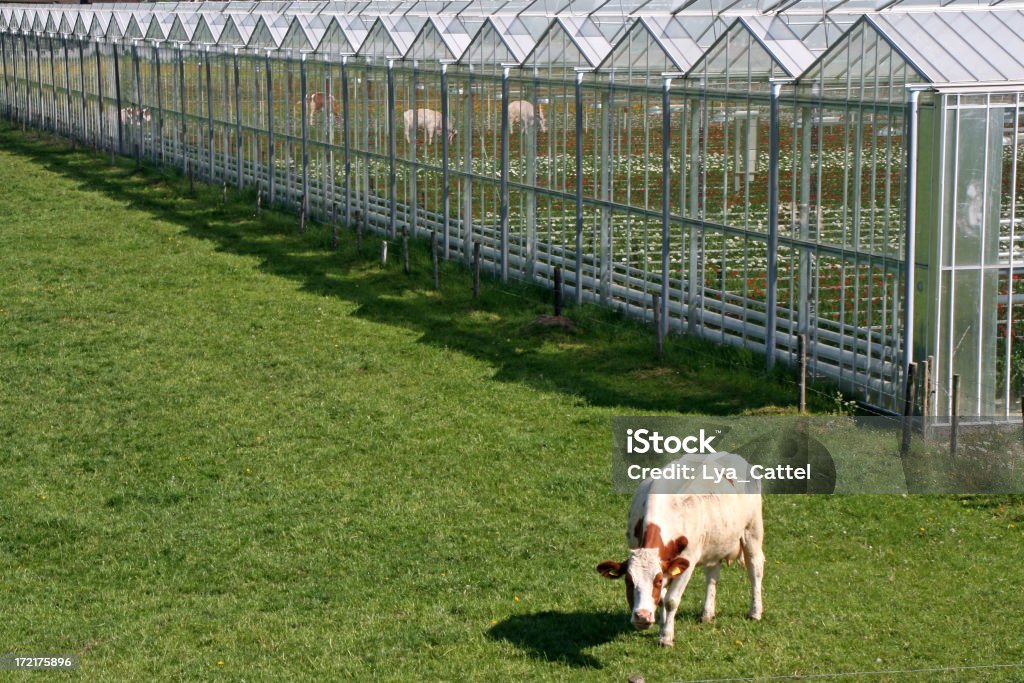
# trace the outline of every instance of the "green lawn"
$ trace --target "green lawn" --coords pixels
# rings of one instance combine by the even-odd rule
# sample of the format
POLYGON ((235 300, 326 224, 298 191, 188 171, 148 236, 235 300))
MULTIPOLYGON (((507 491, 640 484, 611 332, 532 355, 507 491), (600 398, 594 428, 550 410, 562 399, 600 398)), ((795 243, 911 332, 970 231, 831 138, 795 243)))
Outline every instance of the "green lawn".
MULTIPOLYGON (((548 306, 541 290, 484 279, 483 298, 474 304, 463 268, 445 267, 441 292, 431 291, 427 254, 417 246, 410 278, 396 260, 382 271, 373 238, 359 257, 346 230, 338 253, 329 251, 330 231, 316 226, 298 237, 295 217, 267 212, 257 221, 251 194, 221 205, 218 192, 147 173, 0 128, 0 653, 78 653, 86 680, 571 680, 622 681, 635 672, 652 681, 1021 663, 1024 659, 1024 501, 1015 497, 783 496, 766 498, 766 620, 747 622, 747 580, 734 568, 722 577, 717 624, 697 626, 702 581, 685 595, 675 650, 659 650, 656 633, 635 634, 627 623, 622 586, 601 580, 593 568, 602 559, 622 559, 628 498, 610 493, 611 416, 679 411, 721 415, 791 411, 796 391, 784 375, 764 376, 759 358, 682 339, 671 339, 665 364, 655 365, 649 332, 593 306, 573 313, 582 331, 573 334, 527 327, 548 306)), ((881 675, 866 680, 1022 681, 1024 668, 881 675)))

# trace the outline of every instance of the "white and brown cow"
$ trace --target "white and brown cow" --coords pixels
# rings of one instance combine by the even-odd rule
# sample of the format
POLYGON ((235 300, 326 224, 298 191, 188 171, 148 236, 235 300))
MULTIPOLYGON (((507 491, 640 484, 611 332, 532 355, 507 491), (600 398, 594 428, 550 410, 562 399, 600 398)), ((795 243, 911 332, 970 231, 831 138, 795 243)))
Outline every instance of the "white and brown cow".
MULTIPOLYGON (((322 113, 326 115, 328 111, 332 111, 335 117, 335 121, 339 121, 340 111, 339 104, 333 95, 328 95, 322 92, 313 92, 306 96, 307 121, 309 126, 313 126, 314 118, 317 113, 322 113)), ((302 101, 295 106, 301 111, 302 101)))
MULTIPOLYGON (((415 128, 425 131, 427 144, 432 144, 434 137, 443 134, 443 118, 440 112, 429 109, 422 108, 414 110, 406 110, 403 115, 406 143, 411 145, 411 133, 415 128)), ((457 133, 456 128, 448 127, 448 141, 450 145, 457 133)))
POLYGON ((152 119, 151 114, 149 109, 145 107, 139 107, 131 106, 120 109, 120 117, 122 124, 131 125, 140 125, 143 123, 149 123, 152 119))
POLYGON ((516 100, 510 102, 508 106, 509 118, 509 127, 510 129, 519 123, 525 131, 536 122, 540 132, 547 132, 546 121, 542 105, 537 106, 535 116, 535 108, 531 102, 524 100, 516 100))
MULTIPOLYGON (((624 577, 632 624, 638 630, 648 629, 658 620, 660 624, 660 644, 665 647, 674 645, 674 622, 681 597, 696 567, 703 566, 706 579, 706 592, 701 621, 708 622, 715 618, 716 588, 723 562, 730 563, 738 558, 745 562, 752 587, 752 603, 748 617, 759 621, 763 612, 761 588, 764 568, 762 502, 761 493, 661 493, 652 478, 641 484, 632 502, 627 532, 630 554, 625 562, 604 561, 597 566, 597 571, 609 579, 624 577)), ((724 485, 733 488, 733 481, 724 485)))

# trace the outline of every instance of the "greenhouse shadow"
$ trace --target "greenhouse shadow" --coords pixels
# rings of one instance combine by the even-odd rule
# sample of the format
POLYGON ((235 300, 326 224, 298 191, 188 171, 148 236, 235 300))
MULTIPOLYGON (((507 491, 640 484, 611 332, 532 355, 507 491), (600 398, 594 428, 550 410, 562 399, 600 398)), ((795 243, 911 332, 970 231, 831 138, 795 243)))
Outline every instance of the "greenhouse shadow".
POLYGON ((508 642, 534 658, 561 663, 574 668, 602 668, 601 662, 584 651, 608 643, 622 634, 633 631, 627 620, 625 613, 544 611, 538 613, 512 616, 500 622, 488 631, 488 637, 508 642))
POLYGON ((267 211, 260 220, 254 216, 254 192, 241 193, 224 207, 219 189, 198 183, 195 199, 181 190, 181 176, 170 175, 171 191, 157 191, 163 182, 154 168, 133 171, 130 160, 122 159, 116 169, 91 156, 76 162, 68 148, 30 140, 8 131, 0 134, 7 149, 31 157, 49 169, 80 181, 83 189, 100 190, 158 218, 182 226, 186 234, 215 243, 221 251, 257 258, 263 271, 299 282, 305 292, 348 300, 359 307, 354 315, 370 321, 416 330, 422 343, 456 351, 485 361, 495 368, 494 379, 572 395, 593 405, 638 410, 726 415, 793 403, 793 388, 767 378, 759 369, 761 361, 750 353, 684 337, 672 338, 662 363, 655 362, 653 333, 616 312, 589 305, 576 317, 582 331, 534 326, 537 316, 551 312, 550 293, 535 285, 515 284, 498 286, 490 276, 484 276, 481 298, 474 302, 469 295, 470 273, 459 262, 442 263, 442 292, 432 291, 429 251, 424 244, 413 245, 413 275, 403 275, 400 248, 395 247, 387 269, 378 268, 379 238, 367 235, 362 256, 354 254, 352 231, 340 228, 342 248, 338 254, 330 250, 330 227, 312 225, 304 237, 297 234, 298 220, 292 215, 267 211))

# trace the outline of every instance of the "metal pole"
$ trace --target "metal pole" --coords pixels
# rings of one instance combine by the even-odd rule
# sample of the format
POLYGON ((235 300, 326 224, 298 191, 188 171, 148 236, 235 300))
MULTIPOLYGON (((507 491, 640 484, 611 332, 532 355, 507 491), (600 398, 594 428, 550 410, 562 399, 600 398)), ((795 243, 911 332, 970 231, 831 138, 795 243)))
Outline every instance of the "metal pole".
POLYGON ((766 304, 765 339, 766 368, 770 369, 775 365, 776 333, 778 261, 778 213, 779 191, 780 138, 779 125, 779 99, 782 83, 772 82, 770 86, 770 120, 768 198, 769 206, 767 281, 766 304))
POLYGON ((951 407, 950 434, 950 452, 951 458, 955 458, 958 444, 959 412, 960 410, 960 374, 954 374, 952 378, 952 385, 951 390, 952 396, 951 407))
POLYGON ((205 83, 205 87, 207 111, 207 141, 208 163, 208 182, 213 183, 214 179, 215 147, 215 140, 213 118, 212 80, 211 73, 210 53, 209 46, 204 49, 205 83))
POLYGON ((6 32, 0 30, 0 62, 2 62, 3 75, 2 84, 3 91, 4 111, 5 117, 10 118, 10 97, 7 83, 8 79, 8 72, 6 50, 6 32))
POLYGON ((351 170, 350 159, 349 126, 350 115, 349 108, 349 97, 348 66, 347 57, 342 57, 342 97, 343 109, 342 109, 344 173, 345 201, 345 218, 346 224, 351 223, 351 170))
POLYGON ((309 186, 308 127, 308 116, 306 58, 306 54, 302 54, 300 62, 300 87, 301 105, 300 109, 302 118, 301 125, 302 183, 302 195, 301 210, 305 219, 308 209, 308 204, 310 195, 309 186))
POLYGON ((668 325, 668 308, 670 293, 669 271, 670 267, 670 201, 671 179, 670 149, 671 133, 671 119, 670 98, 671 78, 665 77, 663 81, 662 102, 662 230, 661 261, 662 281, 660 301, 655 298, 655 305, 660 304, 660 310, 656 318, 659 327, 658 331, 659 347, 658 358, 661 358, 660 344, 668 325))
POLYGON ((501 93, 502 98, 501 111, 501 136, 500 203, 499 210, 500 232, 500 277, 502 282, 508 281, 509 239, 509 116, 508 108, 509 86, 509 68, 505 67, 502 72, 501 93))
POLYGON ((161 71, 160 49, 154 45, 153 50, 154 67, 156 80, 157 112, 158 161, 160 166, 161 175, 164 171, 165 147, 163 121, 164 123, 164 111, 162 94, 163 86, 161 71))
POLYGON ((237 188, 240 190, 243 186, 244 171, 243 164, 243 143, 242 138, 240 78, 238 56, 238 48, 234 48, 233 53, 234 99, 235 107, 235 122, 236 172, 237 188))
POLYGON ((600 301, 607 305, 611 299, 612 268, 611 264, 613 240, 611 211, 608 204, 611 199, 613 176, 611 170, 611 127, 614 120, 612 112, 612 102, 614 101, 613 84, 609 83, 607 91, 601 95, 601 112, 599 125, 600 137, 599 177, 601 206, 600 211, 599 272, 599 287, 600 301))
POLYGON ((905 205, 906 209, 905 222, 907 227, 904 257, 905 268, 903 326, 902 372, 905 382, 908 375, 908 369, 912 360, 914 339, 913 329, 914 319, 914 291, 916 248, 916 208, 918 145, 917 137, 919 96, 921 91, 911 88, 908 92, 906 116, 907 120, 907 176, 905 205))
POLYGON ((582 260, 583 238, 583 116, 582 83, 584 72, 577 72, 575 82, 575 151, 576 173, 575 207, 575 301, 577 306, 582 305, 582 260))
POLYGON ((447 64, 441 64, 440 86, 441 92, 442 138, 442 192, 443 256, 446 261, 449 257, 450 239, 450 217, 449 158, 449 109, 447 75, 447 64))
POLYGON ((106 136, 104 116, 104 99, 102 83, 102 64, 101 53, 99 44, 94 44, 96 57, 97 85, 98 117, 98 134, 100 141, 106 136))
POLYGON ((115 40, 112 46, 114 74, 115 96, 115 116, 117 127, 117 152, 122 155, 124 149, 123 140, 123 123, 122 110, 123 106, 121 92, 118 42, 115 40))
POLYGON ((137 46, 133 40, 131 50, 131 54, 133 65, 133 75, 135 90, 135 99, 137 110, 137 116, 133 117, 134 121, 135 153, 137 166, 141 162, 142 148, 144 141, 142 134, 142 127, 143 123, 142 114, 143 107, 140 69, 137 46))
POLYGON ((395 152, 396 142, 396 128, 394 78, 394 60, 389 59, 387 63, 387 98, 388 132, 389 182, 389 234, 392 239, 397 238, 397 185, 395 152))
MULTIPOLYGON (((70 64, 67 40, 66 36, 62 36, 61 40, 64 60, 64 72, 66 91, 66 129, 69 135, 74 139, 74 129, 72 125, 72 106, 73 108, 70 72, 70 64)), ((79 69, 83 66, 80 62, 79 69)))
POLYGON ((181 143, 181 152, 183 160, 183 166, 185 173, 191 177, 190 173, 191 169, 190 156, 187 143, 187 124, 185 96, 185 88, 184 84, 185 78, 184 64, 182 47, 179 45, 177 49, 177 58, 179 82, 179 108, 181 143))
POLYGON ((267 128, 268 134, 267 155, 267 161, 269 192, 268 198, 271 205, 275 202, 275 178, 276 174, 275 165, 275 152, 273 106, 273 98, 271 69, 270 50, 266 50, 265 55, 265 72, 267 107, 267 128))

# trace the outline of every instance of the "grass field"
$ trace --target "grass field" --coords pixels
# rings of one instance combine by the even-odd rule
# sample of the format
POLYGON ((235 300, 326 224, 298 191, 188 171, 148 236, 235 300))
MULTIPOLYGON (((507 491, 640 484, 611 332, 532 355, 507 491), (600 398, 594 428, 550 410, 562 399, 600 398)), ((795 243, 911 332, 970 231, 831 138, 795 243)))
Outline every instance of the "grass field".
MULTIPOLYGON (((766 499, 766 620, 746 622, 747 585, 741 571, 724 572, 716 624, 697 626, 701 588, 696 580, 684 599, 674 650, 659 650, 656 633, 632 633, 620 584, 605 582, 593 569, 601 559, 622 559, 628 498, 610 493, 610 419, 615 415, 687 412, 722 415, 790 410, 796 393, 784 376, 764 377, 752 355, 673 338, 664 365, 654 364, 649 332, 594 307, 572 312, 582 332, 536 331, 527 325, 548 307, 540 290, 484 280, 482 300, 470 300, 468 275, 458 266, 444 268, 441 292, 431 291, 427 253, 416 250, 410 278, 396 261, 381 270, 374 239, 357 256, 348 231, 332 254, 329 231, 315 226, 298 237, 295 217, 268 212, 254 219, 252 195, 222 206, 218 192, 144 173, 0 127, 0 520, 0 653, 79 653, 85 680, 622 680, 641 672, 648 682, 852 671, 907 670, 1024 663, 1024 501, 1016 497, 779 496, 766 499)), ((881 681, 1022 681, 1024 667, 875 675, 881 681)), ((815 398, 818 411, 832 408, 828 396, 815 398)))

